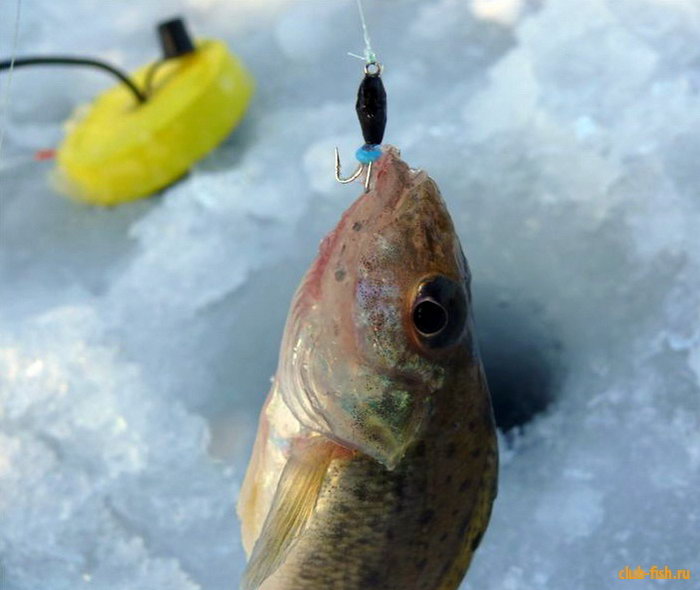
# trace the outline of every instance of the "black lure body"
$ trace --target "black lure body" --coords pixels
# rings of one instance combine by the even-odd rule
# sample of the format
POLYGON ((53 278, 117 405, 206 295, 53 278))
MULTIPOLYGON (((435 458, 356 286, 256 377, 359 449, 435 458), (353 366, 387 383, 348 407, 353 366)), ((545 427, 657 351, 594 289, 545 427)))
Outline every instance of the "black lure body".
POLYGON ((381 145, 387 121, 387 101, 386 92, 379 71, 371 73, 367 72, 359 87, 357 96, 356 109, 357 114, 365 142, 369 145, 381 145))

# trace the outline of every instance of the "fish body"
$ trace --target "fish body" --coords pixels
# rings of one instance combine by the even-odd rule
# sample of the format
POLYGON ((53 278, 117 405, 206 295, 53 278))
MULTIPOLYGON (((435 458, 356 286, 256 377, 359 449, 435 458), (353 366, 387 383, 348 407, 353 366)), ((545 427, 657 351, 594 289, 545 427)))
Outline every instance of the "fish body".
POLYGON ((238 505, 244 545, 250 560, 241 586, 245 590, 404 590, 452 590, 458 587, 487 526, 497 486, 497 447, 490 399, 475 341, 470 308, 469 269, 437 185, 423 172, 410 169, 392 147, 385 147, 376 167, 374 186, 347 210, 336 228, 324 239, 318 255, 295 295, 285 329, 277 374, 260 418, 258 434, 238 505))

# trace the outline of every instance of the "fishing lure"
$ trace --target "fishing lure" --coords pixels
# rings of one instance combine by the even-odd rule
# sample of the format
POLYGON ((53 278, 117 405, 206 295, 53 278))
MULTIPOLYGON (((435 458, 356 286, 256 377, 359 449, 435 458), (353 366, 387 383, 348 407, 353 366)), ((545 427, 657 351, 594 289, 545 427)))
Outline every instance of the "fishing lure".
POLYGON ((366 144, 358 150, 359 168, 348 178, 342 178, 336 148, 336 178, 347 183, 365 173, 363 193, 343 215, 335 229, 323 240, 318 254, 293 298, 282 341, 278 370, 260 418, 256 442, 238 503, 244 547, 250 559, 241 585, 242 590, 453 590, 458 587, 486 528, 496 491, 498 465, 496 437, 489 393, 477 349, 471 312, 470 273, 451 219, 435 182, 423 171, 410 169, 392 146, 381 145, 386 121, 386 99, 378 63, 368 63, 358 94, 357 110, 366 144))
POLYGON ((365 174, 364 188, 369 191, 373 163, 377 161, 381 155, 381 146, 387 122, 387 109, 386 92, 381 77, 382 65, 375 61, 365 64, 365 75, 359 87, 356 105, 356 110, 362 131, 365 144, 356 151, 356 158, 360 163, 353 174, 346 178, 341 177, 341 165, 338 149, 335 150, 335 176, 337 181, 343 184, 349 183, 359 178, 364 170, 365 174))

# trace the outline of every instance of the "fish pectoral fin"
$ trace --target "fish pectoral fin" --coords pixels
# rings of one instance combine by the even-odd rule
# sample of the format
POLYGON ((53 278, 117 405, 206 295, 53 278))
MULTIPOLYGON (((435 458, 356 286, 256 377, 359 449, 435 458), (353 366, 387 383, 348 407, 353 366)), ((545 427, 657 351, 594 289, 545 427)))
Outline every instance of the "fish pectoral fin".
POLYGON ((282 565, 288 553, 303 532, 314 509, 331 459, 336 445, 321 436, 310 439, 295 442, 290 456, 281 475, 270 510, 263 525, 262 530, 255 544, 242 579, 241 590, 255 590, 282 565))

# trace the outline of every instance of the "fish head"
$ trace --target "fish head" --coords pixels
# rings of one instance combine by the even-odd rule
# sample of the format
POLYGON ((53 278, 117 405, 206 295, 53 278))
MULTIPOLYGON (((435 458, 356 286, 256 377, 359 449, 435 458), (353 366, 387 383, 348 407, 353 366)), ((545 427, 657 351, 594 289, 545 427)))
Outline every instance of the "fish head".
POLYGON ((393 147, 386 147, 373 169, 374 186, 346 211, 336 228, 322 241, 319 254, 296 293, 286 327, 277 379, 285 402, 302 425, 329 438, 346 447, 369 455, 392 470, 418 436, 453 371, 462 369, 474 354, 471 336, 469 270, 448 211, 436 185, 424 172, 410 169, 393 147))

